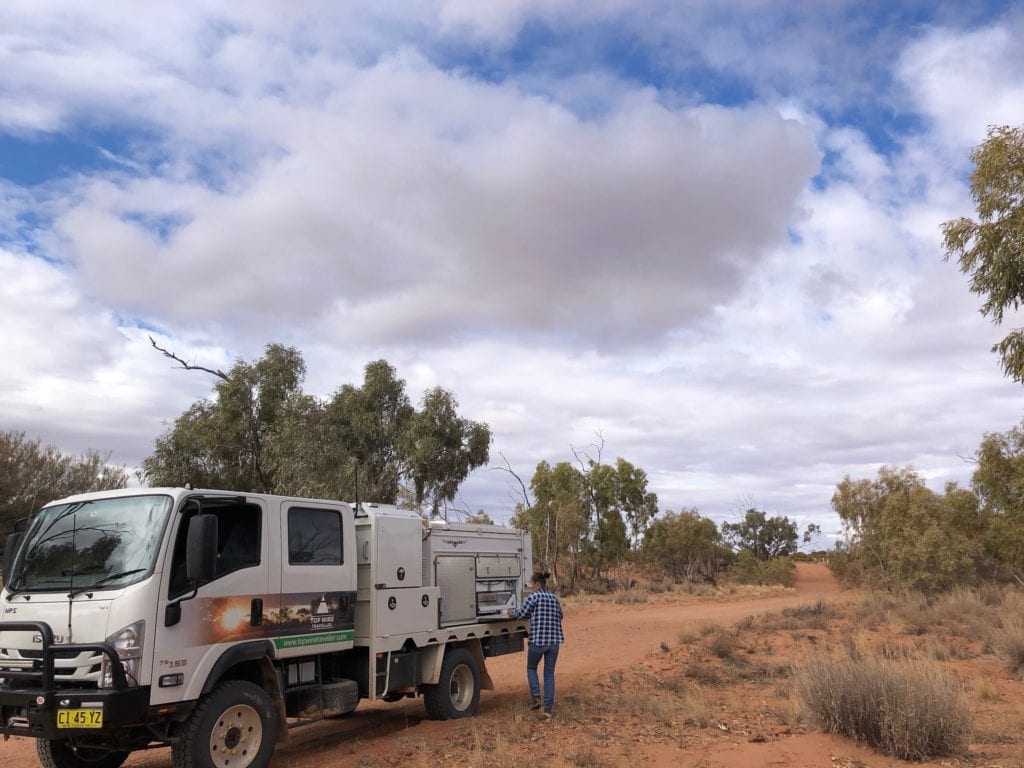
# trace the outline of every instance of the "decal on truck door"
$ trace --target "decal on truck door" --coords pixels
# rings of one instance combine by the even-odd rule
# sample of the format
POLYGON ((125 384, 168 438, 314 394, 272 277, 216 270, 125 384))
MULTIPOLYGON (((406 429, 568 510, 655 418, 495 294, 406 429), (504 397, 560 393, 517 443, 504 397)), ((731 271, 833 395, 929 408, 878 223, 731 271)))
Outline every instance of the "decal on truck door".
POLYGON ((317 644, 343 642, 354 639, 355 591, 335 592, 298 593, 279 595, 255 595, 201 598, 197 600, 202 621, 195 628, 197 645, 269 638, 280 648, 317 644))

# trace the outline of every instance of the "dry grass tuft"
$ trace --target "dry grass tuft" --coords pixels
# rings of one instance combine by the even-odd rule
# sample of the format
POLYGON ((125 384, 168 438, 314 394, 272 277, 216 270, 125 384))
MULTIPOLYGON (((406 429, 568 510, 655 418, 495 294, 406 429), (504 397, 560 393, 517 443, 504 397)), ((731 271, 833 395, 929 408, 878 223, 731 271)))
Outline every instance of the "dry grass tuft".
POLYGON ((720 659, 725 659, 733 657, 739 647, 738 638, 736 634, 724 628, 719 627, 714 633, 705 638, 706 644, 708 649, 712 654, 720 659))
POLYGON ((714 708, 704 696, 696 693, 686 697, 684 701, 684 711, 688 722, 702 729, 710 726, 714 718, 714 708))
POLYGON ((697 641, 700 637, 699 631, 693 628, 688 627, 680 631, 678 638, 679 645, 689 645, 697 641))
POLYGON ((723 685, 725 681, 724 677, 716 667, 710 664, 704 663, 694 660, 687 664, 684 668, 682 672, 684 676, 700 685, 708 687, 717 687, 723 685))
POLYGON ((973 690, 978 699, 985 701, 989 701, 994 702, 1000 700, 999 691, 989 678, 985 677, 976 677, 973 682, 973 690))
POLYGON ((794 675, 797 689, 814 721, 824 730, 868 744, 886 754, 905 760, 918 760, 964 754, 969 740, 969 710, 963 702, 959 682, 933 661, 884 659, 873 655, 857 661, 816 656, 800 666, 794 675))
POLYGON ((1024 619, 1017 617, 1004 621, 1004 626, 995 633, 994 644, 1002 656, 1006 659, 1011 672, 1019 676, 1024 672, 1024 619))
POLYGON ((613 593, 612 598, 612 603, 620 605, 627 605, 648 603, 648 593, 640 589, 633 588, 621 589, 613 593))

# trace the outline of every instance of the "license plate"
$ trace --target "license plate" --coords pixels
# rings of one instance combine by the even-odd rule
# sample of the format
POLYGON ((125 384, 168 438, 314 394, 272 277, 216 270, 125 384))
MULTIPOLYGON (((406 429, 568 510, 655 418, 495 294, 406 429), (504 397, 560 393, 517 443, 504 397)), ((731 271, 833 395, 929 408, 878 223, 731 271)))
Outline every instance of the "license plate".
POLYGON ((95 708, 97 709, 62 709, 57 711, 57 728, 102 728, 103 722, 103 709, 95 708))

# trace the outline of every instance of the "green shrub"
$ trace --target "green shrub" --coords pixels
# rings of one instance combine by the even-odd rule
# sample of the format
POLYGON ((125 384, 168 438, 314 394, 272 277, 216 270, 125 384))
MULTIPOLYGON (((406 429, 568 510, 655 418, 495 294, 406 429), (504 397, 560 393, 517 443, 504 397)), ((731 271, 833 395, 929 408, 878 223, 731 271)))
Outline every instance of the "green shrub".
POLYGON ((866 581, 862 562, 860 558, 843 549, 838 549, 829 553, 828 566, 834 577, 845 587, 862 587, 866 581))
POLYGON ((881 659, 877 657, 834 659, 818 655, 796 669, 795 680, 797 689, 813 721, 822 729, 869 745, 889 755, 906 760, 922 760, 965 753, 969 738, 969 711, 963 701, 959 682, 934 661, 881 659))
POLYGON ((743 550, 738 555, 735 563, 731 569, 731 573, 738 584, 751 585, 773 585, 792 586, 795 572, 795 565, 790 557, 778 557, 763 561, 756 559, 749 550, 743 550))

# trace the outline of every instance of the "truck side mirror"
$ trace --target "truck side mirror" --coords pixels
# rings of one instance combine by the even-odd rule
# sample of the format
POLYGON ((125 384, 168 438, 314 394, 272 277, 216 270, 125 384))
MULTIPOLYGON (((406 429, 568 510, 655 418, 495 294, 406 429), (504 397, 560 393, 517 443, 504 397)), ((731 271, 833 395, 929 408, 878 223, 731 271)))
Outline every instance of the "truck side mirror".
POLYGON ((15 532, 8 536, 4 546, 3 555, 3 568, 4 582, 9 581, 8 577, 10 570, 13 566, 22 542, 24 538, 24 532, 15 532))
POLYGON ((212 580, 216 572, 218 537, 218 519, 216 515, 210 514, 201 514, 191 518, 188 523, 188 527, 186 547, 186 577, 193 582, 203 582, 212 580))

